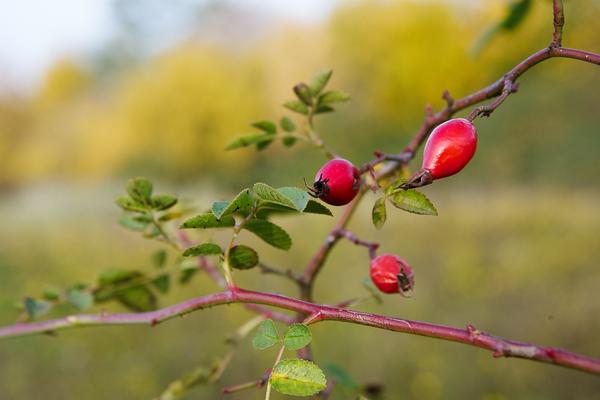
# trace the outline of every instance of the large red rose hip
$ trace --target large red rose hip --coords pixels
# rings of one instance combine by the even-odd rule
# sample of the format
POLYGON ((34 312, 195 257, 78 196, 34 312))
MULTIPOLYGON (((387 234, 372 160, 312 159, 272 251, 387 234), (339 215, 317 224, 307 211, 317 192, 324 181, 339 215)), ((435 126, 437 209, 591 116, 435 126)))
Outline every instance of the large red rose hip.
POLYGON ((426 143, 423 158, 422 168, 410 178, 408 182, 403 185, 405 189, 423 186, 430 183, 434 180, 450 176, 455 174, 462 170, 472 158, 476 150, 477 144, 477 138, 476 129, 470 121, 462 118, 455 118, 438 125, 431 133, 426 143))
POLYGON ((412 269, 406 261, 396 255, 388 254, 384 254, 375 258, 371 261, 370 272, 371 279, 377 288, 381 291, 388 294, 397 293, 404 294, 414 288, 414 275, 412 269))
POLYGON ((347 204, 355 198, 360 188, 361 177, 360 172, 352 163, 344 159, 337 158, 327 162, 316 174, 313 186, 308 188, 311 195, 318 198, 331 205, 339 206, 347 204))

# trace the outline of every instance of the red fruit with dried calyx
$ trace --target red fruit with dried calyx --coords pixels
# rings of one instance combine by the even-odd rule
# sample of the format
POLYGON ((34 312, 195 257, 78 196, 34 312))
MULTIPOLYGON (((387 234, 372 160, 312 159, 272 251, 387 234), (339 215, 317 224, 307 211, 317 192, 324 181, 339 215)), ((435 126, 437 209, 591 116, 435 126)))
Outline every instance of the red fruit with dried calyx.
POLYGON ((338 206, 347 204, 355 198, 360 188, 361 178, 359 169, 346 159, 337 158, 327 162, 317 173, 315 177, 315 181, 312 187, 307 187, 311 196, 319 198, 328 204, 338 206))
POLYGON ((409 179, 402 187, 406 189, 423 186, 429 184, 434 180, 450 176, 455 174, 462 170, 472 158, 476 150, 477 144, 477 136, 475 127, 469 120, 461 118, 456 118, 447 121, 437 126, 430 135, 425 145, 422 168, 409 179))
POLYGON ((411 267, 404 259, 392 254, 384 254, 375 258, 371 261, 370 272, 371 279, 377 288, 381 291, 388 294, 399 293, 405 295, 414 288, 414 274, 411 267))

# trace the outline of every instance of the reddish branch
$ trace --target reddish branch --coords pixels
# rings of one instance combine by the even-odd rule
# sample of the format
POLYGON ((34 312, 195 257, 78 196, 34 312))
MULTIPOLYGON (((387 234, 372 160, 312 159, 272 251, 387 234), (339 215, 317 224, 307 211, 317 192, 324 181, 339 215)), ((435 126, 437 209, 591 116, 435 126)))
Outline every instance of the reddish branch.
POLYGON ((225 291, 191 300, 155 311, 142 313, 108 314, 109 313, 73 315, 60 319, 29 323, 0 328, 0 338, 53 332, 81 326, 140 324, 147 324, 153 326, 173 318, 185 315, 194 311, 215 306, 234 303, 247 303, 271 306, 307 315, 307 325, 323 321, 338 321, 368 326, 376 328, 452 341, 492 351, 495 357, 514 357, 534 360, 580 370, 600 375, 600 360, 555 348, 535 345, 501 338, 477 330, 470 326, 462 329, 350 310, 307 302, 275 294, 236 289, 225 291))
POLYGON ((562 31, 564 24, 564 17, 563 0, 553 0, 553 22, 554 28, 552 41, 550 44, 550 48, 561 47, 562 45, 562 31))

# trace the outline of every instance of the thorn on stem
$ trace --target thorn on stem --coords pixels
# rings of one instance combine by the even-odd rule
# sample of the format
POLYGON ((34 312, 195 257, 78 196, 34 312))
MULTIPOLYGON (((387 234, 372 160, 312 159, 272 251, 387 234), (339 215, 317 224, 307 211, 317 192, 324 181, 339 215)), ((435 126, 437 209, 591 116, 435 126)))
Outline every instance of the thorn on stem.
POLYGON ((447 108, 451 108, 453 106, 454 102, 454 98, 453 98, 447 88, 443 93, 442 98, 446 101, 447 105, 447 108))

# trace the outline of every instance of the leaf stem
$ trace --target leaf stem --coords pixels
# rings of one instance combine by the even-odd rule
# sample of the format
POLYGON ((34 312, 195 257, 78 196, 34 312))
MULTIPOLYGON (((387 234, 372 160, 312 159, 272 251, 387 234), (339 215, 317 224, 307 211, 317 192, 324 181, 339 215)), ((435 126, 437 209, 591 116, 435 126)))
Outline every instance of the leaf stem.
MULTIPOLYGON (((276 359, 273 365, 274 368, 279 362, 280 362, 284 352, 286 346, 282 346, 279 351, 277 355, 276 359)), ((267 383, 267 386, 265 396, 265 400, 269 400, 270 399, 271 389, 270 377, 267 383)))

